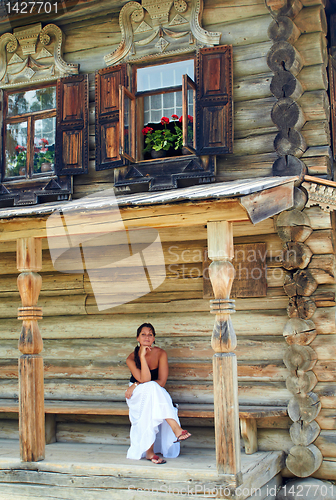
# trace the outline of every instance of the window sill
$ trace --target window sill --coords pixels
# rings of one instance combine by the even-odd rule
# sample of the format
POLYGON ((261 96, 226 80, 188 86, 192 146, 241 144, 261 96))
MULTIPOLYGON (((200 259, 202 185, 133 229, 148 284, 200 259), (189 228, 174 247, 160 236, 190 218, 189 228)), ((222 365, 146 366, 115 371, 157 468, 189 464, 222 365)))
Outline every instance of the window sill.
POLYGON ((215 179, 216 156, 209 156, 199 157, 195 154, 186 155, 156 159, 146 160, 126 166, 117 168, 114 171, 115 187, 125 191, 151 191, 172 189, 184 186, 208 182, 213 182, 215 179))

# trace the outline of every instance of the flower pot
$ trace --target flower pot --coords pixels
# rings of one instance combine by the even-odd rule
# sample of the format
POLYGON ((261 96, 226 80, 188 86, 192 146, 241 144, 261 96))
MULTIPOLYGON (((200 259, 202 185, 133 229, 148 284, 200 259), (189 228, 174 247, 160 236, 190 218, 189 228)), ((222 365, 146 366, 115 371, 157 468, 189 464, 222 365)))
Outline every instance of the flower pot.
POLYGON ((161 150, 157 151, 153 149, 151 151, 151 157, 154 159, 163 158, 167 156, 168 154, 168 152, 164 150, 161 150))
POLYGON ((48 172, 52 170, 52 166, 51 163, 47 162, 45 162, 41 164, 41 172, 48 172))

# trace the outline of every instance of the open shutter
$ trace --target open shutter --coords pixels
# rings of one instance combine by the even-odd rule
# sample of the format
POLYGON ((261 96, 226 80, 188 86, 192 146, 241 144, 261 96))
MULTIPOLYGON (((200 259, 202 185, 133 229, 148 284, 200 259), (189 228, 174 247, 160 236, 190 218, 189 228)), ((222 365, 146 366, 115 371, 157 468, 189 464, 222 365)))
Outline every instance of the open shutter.
POLYGON ((56 173, 59 175, 72 175, 88 173, 88 112, 89 108, 88 103, 88 75, 77 75, 72 77, 63 78, 57 81, 57 106, 56 149, 56 173))
POLYGON ((233 130, 232 107, 232 46, 216 46, 216 47, 200 49, 197 56, 197 150, 198 154, 220 154, 231 153, 233 150, 233 130))
POLYGON ((96 100, 95 104, 96 136, 96 170, 102 170, 117 167, 123 165, 124 161, 120 154, 120 138, 119 109, 120 105, 119 92, 119 85, 125 86, 126 82, 126 65, 125 64, 103 69, 96 72, 96 100))
POLYGON ((136 153, 135 142, 136 136, 135 109, 136 99, 134 95, 127 90, 124 86, 120 85, 119 87, 120 109, 120 115, 119 119, 120 125, 120 156, 134 163, 136 153))
POLYGON ((333 157, 336 161, 336 86, 335 88, 336 70, 334 64, 336 65, 336 61, 334 62, 333 56, 329 56, 329 90, 330 94, 331 114, 331 125, 332 137, 333 157))
POLYGON ((187 148, 190 152, 195 153, 196 149, 196 86, 194 81, 185 73, 182 80, 182 119, 183 147, 187 148))

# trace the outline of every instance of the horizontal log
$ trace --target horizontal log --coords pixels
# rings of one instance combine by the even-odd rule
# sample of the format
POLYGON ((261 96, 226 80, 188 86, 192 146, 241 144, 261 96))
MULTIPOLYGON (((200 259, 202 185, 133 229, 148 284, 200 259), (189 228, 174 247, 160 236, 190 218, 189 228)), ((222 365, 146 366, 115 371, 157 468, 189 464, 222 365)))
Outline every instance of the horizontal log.
POLYGON ((326 68, 324 63, 322 64, 318 64, 311 66, 305 66, 296 77, 299 81, 304 91, 324 90, 328 90, 328 78, 326 68))
POLYGON ((280 15, 282 16, 277 16, 275 20, 273 20, 268 29, 269 38, 275 42, 286 41, 292 44, 299 38, 301 32, 298 28, 289 17, 285 15, 280 15))
POLYGON ((294 45, 298 51, 302 60, 303 66, 310 66, 318 64, 322 64, 327 65, 328 58, 327 49, 327 44, 326 39, 324 33, 320 32, 315 32, 301 35, 294 45))
POLYGON ((307 167, 307 171, 308 175, 315 176, 327 176, 329 179, 331 176, 331 171, 332 165, 330 157, 318 156, 320 157, 315 157, 301 158, 307 167))
POLYGON ((329 99, 326 90, 315 90, 317 91, 306 92, 301 96, 297 102, 301 107, 305 117, 306 121, 315 120, 329 120, 330 110, 329 99))
POLYGON ((295 25, 298 27, 302 34, 309 33, 317 32, 321 32, 325 35, 327 35, 327 21, 326 17, 325 10, 321 5, 314 6, 302 9, 294 19, 295 25))
POLYGON ((307 121, 301 130, 301 133, 306 141, 307 147, 312 146, 316 146, 325 145, 329 146, 331 144, 329 122, 324 120, 322 121, 307 121))
POLYGON ((256 135, 252 137, 248 137, 240 139, 234 140, 234 154, 240 156, 247 155, 245 156, 260 154, 269 153, 274 151, 274 140, 276 135, 276 131, 272 133, 267 133, 263 135, 256 135))
POLYGON ((252 45, 241 46, 233 48, 233 75, 234 79, 250 75, 258 75, 262 73, 268 73, 270 70, 267 64, 267 55, 273 43, 272 41, 268 40, 267 42, 255 43, 252 45))
POLYGON ((254 0, 253 2, 246 4, 246 0, 238 0, 233 4, 227 0, 220 2, 212 0, 205 5, 203 12, 203 22, 208 24, 217 23, 219 18, 224 22, 240 21, 257 16, 265 15, 267 11, 266 7, 262 2, 254 0), (218 16, 215 15, 218 9, 218 16))
MULTIPOLYGON (((61 378, 74 379, 88 379, 92 380, 107 379, 115 380, 122 379, 126 380, 131 376, 127 366, 114 361, 87 360, 83 359, 64 360, 60 359, 56 360, 48 360, 44 359, 44 375, 45 379, 61 378)), ((238 361, 238 376, 241 381, 285 381, 288 373, 281 360, 269 363, 266 361, 258 362, 238 361)), ((182 359, 173 361, 169 363, 169 380, 180 381, 187 380, 194 381, 212 381, 212 360, 204 361, 191 361, 182 359)), ((0 377, 3 379, 18 379, 18 367, 17 360, 0 360, 0 377)))
POLYGON ((272 78, 272 73, 269 72, 261 75, 257 75, 247 76, 240 78, 236 78, 233 83, 233 98, 234 102, 249 101, 253 99, 261 99, 266 98, 271 96, 270 87, 270 82, 272 78))
POLYGON ((262 99, 257 99, 237 103, 234 107, 234 126, 235 132, 248 129, 256 129, 260 128, 273 127, 273 123, 271 117, 271 111, 276 102, 274 96, 262 99))
POLYGON ((304 209, 304 213, 308 215, 311 225, 311 226, 314 230, 327 229, 331 229, 330 214, 324 211, 319 207, 312 207, 310 208, 306 208, 304 209))
MULTIPOLYGON (((320 467, 317 471, 313 473, 311 477, 313 477, 324 480, 336 480, 336 462, 331 458, 329 461, 328 458, 324 458, 320 467)), ((281 472, 283 477, 294 477, 294 475, 286 468, 284 468, 281 472)))

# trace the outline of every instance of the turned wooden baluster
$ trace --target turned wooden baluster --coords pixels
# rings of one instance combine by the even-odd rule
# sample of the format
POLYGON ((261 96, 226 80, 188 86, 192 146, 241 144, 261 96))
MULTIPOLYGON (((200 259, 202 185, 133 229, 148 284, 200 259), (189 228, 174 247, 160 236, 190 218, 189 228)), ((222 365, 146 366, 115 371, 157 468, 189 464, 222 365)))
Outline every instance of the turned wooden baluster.
POLYGON ((43 348, 43 343, 37 321, 42 318, 42 308, 36 307, 42 283, 42 277, 36 272, 42 269, 42 247, 40 239, 31 237, 17 240, 17 268, 21 273, 17 279, 22 305, 18 310, 18 319, 23 321, 19 344, 19 349, 23 355, 19 358, 19 416, 20 450, 21 460, 25 462, 44 460, 45 454, 45 425, 44 402, 44 382, 43 359, 40 354, 43 348))
POLYGON ((231 321, 230 314, 235 312, 234 305, 234 300, 229 300, 234 276, 234 269, 231 261, 234 256, 232 222, 220 221, 222 222, 209 222, 207 226, 208 234, 208 255, 212 262, 209 267, 209 274, 214 292, 215 299, 210 301, 210 312, 216 315, 211 344, 214 351, 213 362, 214 406, 217 468, 219 474, 230 474, 235 475, 236 484, 240 484, 242 479, 240 469, 240 444, 238 390, 237 369, 237 358, 233 352, 237 344, 235 332, 231 321))

